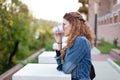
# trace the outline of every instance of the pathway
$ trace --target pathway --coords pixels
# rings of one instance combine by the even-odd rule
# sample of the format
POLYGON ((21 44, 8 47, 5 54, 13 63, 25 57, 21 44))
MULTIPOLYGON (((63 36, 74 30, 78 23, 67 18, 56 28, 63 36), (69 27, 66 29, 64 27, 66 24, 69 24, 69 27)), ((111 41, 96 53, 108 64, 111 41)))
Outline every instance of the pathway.
POLYGON ((113 67, 112 66, 108 61, 107 59, 110 58, 113 60, 115 60, 115 59, 107 54, 100 54, 95 51, 97 50, 94 51, 93 49, 92 54, 92 61, 94 65, 96 73, 96 76, 94 80, 120 80, 120 73, 113 67))
POLYGON ((111 65, 112 64, 110 64, 106 61, 93 61, 93 62, 95 69, 96 72, 96 76, 94 80, 120 80, 120 73, 114 69, 111 65))

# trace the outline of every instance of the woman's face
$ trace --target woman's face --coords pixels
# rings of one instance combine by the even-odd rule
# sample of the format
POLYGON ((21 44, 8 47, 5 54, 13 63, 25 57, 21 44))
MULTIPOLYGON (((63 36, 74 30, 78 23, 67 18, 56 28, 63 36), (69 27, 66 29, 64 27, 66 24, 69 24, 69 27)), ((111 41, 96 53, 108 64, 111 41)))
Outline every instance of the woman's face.
POLYGON ((70 23, 65 19, 63 19, 63 24, 64 36, 69 36, 70 34, 71 27, 72 27, 70 23))

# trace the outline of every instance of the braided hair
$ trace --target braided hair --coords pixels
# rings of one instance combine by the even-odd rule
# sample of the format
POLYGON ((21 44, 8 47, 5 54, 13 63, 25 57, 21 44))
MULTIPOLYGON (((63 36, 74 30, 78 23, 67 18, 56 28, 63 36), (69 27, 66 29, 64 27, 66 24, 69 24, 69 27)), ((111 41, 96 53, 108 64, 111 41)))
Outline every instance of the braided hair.
POLYGON ((74 43, 75 39, 79 36, 84 36, 89 40, 91 44, 91 49, 94 45, 94 37, 95 37, 92 30, 90 25, 85 21, 79 12, 69 12, 71 13, 67 13, 62 17, 65 19, 72 25, 72 28, 70 32, 70 36, 68 36, 67 44, 61 51, 61 57, 64 59, 66 49, 69 47, 71 47, 74 43))

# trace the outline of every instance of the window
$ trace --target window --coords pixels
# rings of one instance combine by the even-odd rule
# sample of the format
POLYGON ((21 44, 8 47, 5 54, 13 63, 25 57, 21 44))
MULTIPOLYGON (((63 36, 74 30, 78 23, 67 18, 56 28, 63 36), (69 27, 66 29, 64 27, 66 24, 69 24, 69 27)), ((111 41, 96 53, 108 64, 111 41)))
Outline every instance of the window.
POLYGON ((119 15, 118 17, 118 12, 114 12, 116 13, 113 13, 114 19, 114 23, 117 23, 118 21, 119 15))
POLYGON ((117 4, 118 0, 113 0, 113 4, 117 4))
POLYGON ((112 16, 110 19, 110 23, 112 23, 112 16))
POLYGON ((117 0, 117 4, 120 4, 120 0, 117 0))
POLYGON ((119 16, 119 23, 120 21, 120 11, 118 12, 119 16))
POLYGON ((116 16, 118 15, 114 16, 114 23, 117 23, 118 21, 118 16, 116 16))

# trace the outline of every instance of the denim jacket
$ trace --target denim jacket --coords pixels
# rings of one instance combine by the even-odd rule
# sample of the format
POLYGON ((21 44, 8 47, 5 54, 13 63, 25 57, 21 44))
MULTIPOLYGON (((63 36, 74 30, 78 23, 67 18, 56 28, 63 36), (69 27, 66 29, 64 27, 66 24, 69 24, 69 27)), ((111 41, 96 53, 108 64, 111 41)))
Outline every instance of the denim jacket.
POLYGON ((66 53, 64 58, 64 62, 61 61, 61 57, 57 55, 56 60, 58 65, 57 69, 60 71, 62 71, 66 74, 71 74, 72 76, 72 80, 90 80, 90 76, 88 75, 90 75, 91 61, 91 48, 89 40, 85 37, 83 36, 78 36, 75 41, 73 45, 74 46, 72 46, 68 48, 67 47, 66 53))

